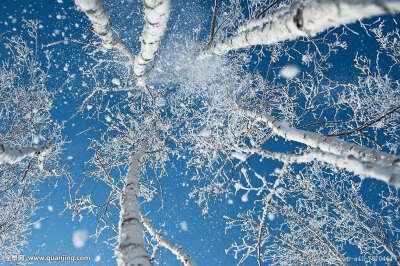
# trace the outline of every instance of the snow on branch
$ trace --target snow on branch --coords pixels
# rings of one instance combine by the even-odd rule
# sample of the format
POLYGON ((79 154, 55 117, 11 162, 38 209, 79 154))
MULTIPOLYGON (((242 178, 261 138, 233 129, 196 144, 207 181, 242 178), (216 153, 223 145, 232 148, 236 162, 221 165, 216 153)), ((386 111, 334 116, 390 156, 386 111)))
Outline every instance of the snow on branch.
POLYGON ((180 261, 186 266, 196 266, 196 264, 191 260, 190 256, 185 253, 184 252, 181 248, 175 246, 167 240, 154 228, 149 220, 140 212, 141 221, 146 229, 150 234, 158 243, 158 245, 159 245, 171 251, 177 258, 180 261))
POLYGON ((258 20, 251 21, 249 24, 239 29, 238 33, 231 37, 214 44, 199 57, 201 58, 213 54, 221 55, 226 53, 231 50, 235 50, 255 45, 270 45, 279 42, 293 40, 302 36, 312 37, 321 32, 330 28, 355 22, 358 20, 388 13, 400 12, 400 0, 389 0, 385 1, 379 0, 322 0, 320 1, 302 1, 293 7, 284 9, 271 16, 258 20))
POLYGON ((145 25, 141 37, 141 50, 135 59, 134 66, 134 73, 139 80, 139 85, 144 85, 144 79, 142 78, 145 74, 146 66, 149 62, 153 61, 158 49, 159 43, 165 33, 170 12, 170 0, 143 0, 145 15, 146 24, 145 25))
POLYGON ((13 148, 5 146, 2 144, 0 144, 0 164, 5 163, 13 164, 18 162, 22 160, 27 157, 40 154, 42 152, 48 148, 48 146, 33 146, 31 147, 13 148))
POLYGON ((84 12, 91 22, 93 26, 93 31, 101 38, 102 44, 105 49, 115 49, 123 55, 129 58, 129 63, 132 64, 133 62, 133 55, 128 49, 116 33, 112 30, 112 23, 109 16, 108 12, 105 8, 102 0, 75 0, 75 4, 84 12))
POLYGON ((273 133, 284 138, 289 141, 293 141, 304 144, 316 150, 306 156, 313 156, 313 158, 302 158, 308 161, 315 159, 332 164, 340 168, 344 168, 363 176, 369 176, 400 187, 400 157, 376 150, 343 141, 336 137, 330 137, 315 133, 290 127, 287 123, 276 120, 273 116, 266 114, 261 115, 241 109, 244 115, 262 122, 272 129, 273 133))

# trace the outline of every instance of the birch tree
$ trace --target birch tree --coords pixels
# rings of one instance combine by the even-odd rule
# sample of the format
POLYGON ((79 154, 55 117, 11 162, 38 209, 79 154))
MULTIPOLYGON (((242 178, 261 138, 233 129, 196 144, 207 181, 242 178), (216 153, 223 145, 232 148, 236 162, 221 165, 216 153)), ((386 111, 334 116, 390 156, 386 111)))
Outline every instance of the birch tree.
MULTIPOLYGON (((110 19, 101 0, 92 1, 76 0, 76 4, 87 16, 91 20, 95 32, 101 39, 104 48, 116 50, 129 58, 127 68, 133 67, 133 78, 136 78, 136 86, 140 88, 142 93, 134 92, 133 98, 140 101, 140 105, 130 103, 130 99, 120 102, 110 111, 115 121, 111 123, 111 117, 106 121, 110 123, 107 130, 102 137, 102 142, 93 141, 91 147, 94 151, 94 157, 92 161, 96 168, 91 174, 96 179, 110 186, 110 193, 105 203, 99 206, 92 201, 90 197, 78 197, 79 189, 76 193, 76 197, 70 206, 74 211, 74 216, 86 210, 103 212, 97 232, 98 237, 105 228, 112 227, 117 235, 116 239, 109 244, 115 249, 118 265, 150 265, 154 262, 158 247, 163 247, 171 251, 184 265, 196 265, 189 256, 185 254, 181 248, 175 246, 163 237, 140 210, 138 197, 142 197, 147 201, 151 201, 158 190, 155 186, 155 181, 147 179, 153 175, 159 185, 158 178, 166 174, 165 168, 170 156, 174 156, 166 143, 175 139, 168 136, 172 125, 159 108, 165 104, 157 91, 153 91, 146 85, 145 76, 152 69, 149 65, 155 58, 160 42, 165 32, 169 16, 169 0, 151 1, 144 0, 143 3, 146 22, 140 40, 142 48, 132 63, 132 54, 113 31, 110 19), (117 228, 111 218, 112 214, 117 209, 120 214, 117 228), (145 244, 145 234, 143 226, 151 236, 148 241, 149 247, 145 244), (120 176, 114 177, 109 173, 117 170, 120 176)), ((112 90, 100 89, 102 91, 134 90, 132 88, 117 89, 112 90)), ((94 96, 93 92, 84 101, 84 105, 94 96)))
POLYGON ((36 193, 38 185, 51 177, 61 176, 62 172, 58 162, 58 156, 63 142, 60 133, 62 127, 53 121, 50 112, 55 93, 48 88, 48 72, 51 66, 49 54, 41 54, 38 45, 38 21, 25 21, 25 28, 28 38, 24 39, 20 36, 9 36, 5 34, 0 42, 5 48, 1 55, 0 78, 0 225, 0 256, 20 253, 27 244, 33 222, 33 217, 40 206, 36 193))

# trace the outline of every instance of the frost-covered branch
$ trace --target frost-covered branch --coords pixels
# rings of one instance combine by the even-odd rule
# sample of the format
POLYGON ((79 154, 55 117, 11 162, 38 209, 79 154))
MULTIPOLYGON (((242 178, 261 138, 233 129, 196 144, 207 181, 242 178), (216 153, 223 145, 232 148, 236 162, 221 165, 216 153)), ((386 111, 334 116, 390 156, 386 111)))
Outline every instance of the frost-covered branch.
POLYGON ((398 186, 400 185, 400 158, 389 154, 343 141, 335 137, 328 137, 320 134, 294 128, 290 127, 287 123, 277 120, 272 116, 267 114, 259 115, 253 112, 242 110, 245 115, 252 118, 263 122, 272 129, 273 133, 286 139, 287 140, 302 143, 317 150, 312 153, 315 159, 330 163, 336 165, 341 166, 358 174, 370 176, 391 184, 398 186))
POLYGON ((277 189, 281 182, 286 171, 286 164, 285 164, 276 180, 275 181, 273 186, 269 193, 264 199, 264 205, 258 232, 257 249, 257 257, 258 265, 260 266, 262 265, 261 254, 262 241, 263 233, 265 229, 265 225, 268 209, 277 191, 277 189))
POLYGON ((158 245, 163 247, 171 251, 177 258, 180 261, 186 266, 195 266, 196 264, 191 260, 190 256, 185 253, 181 248, 177 247, 164 238, 152 225, 150 221, 140 212, 141 221, 146 229, 154 239, 156 239, 158 245))
POLYGON ((43 151, 49 147, 45 146, 34 146, 30 147, 14 148, 5 146, 2 144, 0 144, 0 164, 4 163, 8 163, 13 164, 18 162, 24 159, 25 158, 36 154, 37 155, 41 153, 43 151))
POLYGON ((112 27, 112 23, 109 16, 108 12, 105 8, 102 0, 75 0, 75 4, 84 12, 91 22, 93 26, 93 30, 100 38, 102 42, 103 47, 107 49, 115 49, 123 55, 129 58, 130 65, 133 63, 133 55, 125 45, 117 34, 113 31, 112 27))
POLYGON ((125 185, 120 200, 121 209, 120 213, 119 228, 118 246, 115 251, 118 265, 122 266, 135 265, 143 265, 141 266, 151 265, 148 255, 144 240, 144 233, 140 222, 139 205, 137 198, 138 190, 138 184, 141 160, 144 155, 143 148, 139 147, 133 157, 127 174, 125 180, 125 185))
POLYGON ((305 153, 300 155, 271 152, 259 149, 242 149, 243 153, 245 151, 249 153, 262 155, 262 157, 277 160, 286 163, 308 163, 315 160, 329 164, 338 169, 345 169, 358 175, 365 176, 369 176, 394 185, 399 186, 398 179, 400 170, 396 167, 391 168, 372 162, 366 162, 347 155, 336 155, 329 152, 325 152, 318 149, 314 149, 305 153))
POLYGON ((358 20, 371 17, 400 11, 400 1, 396 0, 381 1, 377 0, 323 0, 321 1, 309 1, 305 4, 299 1, 297 5, 281 10, 275 14, 259 20, 255 20, 240 29, 237 34, 229 38, 224 39, 219 42, 214 44, 202 54, 202 57, 212 54, 222 55, 231 50, 235 50, 255 45, 268 45, 283 41, 293 40, 302 36, 312 37, 321 32, 330 28, 352 23, 358 20))
POLYGON ((141 50, 135 59, 134 64, 134 73, 138 79, 139 86, 144 86, 145 84, 143 77, 146 71, 146 67, 149 62, 153 61, 158 49, 160 40, 161 40, 165 33, 169 17, 170 9, 170 0, 143 0, 145 15, 146 24, 145 25, 141 37, 141 50))

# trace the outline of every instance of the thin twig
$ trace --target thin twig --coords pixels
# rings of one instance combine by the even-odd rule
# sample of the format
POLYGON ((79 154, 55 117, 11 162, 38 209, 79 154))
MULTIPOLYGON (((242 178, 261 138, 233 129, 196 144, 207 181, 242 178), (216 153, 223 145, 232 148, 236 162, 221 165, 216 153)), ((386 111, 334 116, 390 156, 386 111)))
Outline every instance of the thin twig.
POLYGON ((219 7, 219 0, 215 0, 214 9, 213 17, 212 22, 210 34, 210 39, 207 45, 207 47, 208 49, 211 45, 214 39, 215 33, 216 20, 219 7))
POLYGON ((263 15, 270 9, 279 2, 279 0, 275 0, 274 2, 267 7, 256 16, 257 20, 258 19, 263 15))

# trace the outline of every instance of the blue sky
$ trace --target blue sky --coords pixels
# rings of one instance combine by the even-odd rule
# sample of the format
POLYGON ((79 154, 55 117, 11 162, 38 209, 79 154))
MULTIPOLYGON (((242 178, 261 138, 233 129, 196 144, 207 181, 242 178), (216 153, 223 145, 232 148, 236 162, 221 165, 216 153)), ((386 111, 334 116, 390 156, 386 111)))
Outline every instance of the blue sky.
MULTIPOLYGON (((48 85, 58 91, 53 114, 56 121, 65 123, 64 136, 68 142, 62 155, 62 161, 76 183, 80 184, 89 168, 86 163, 92 154, 87 149, 89 138, 98 138, 105 125, 93 117, 88 117, 89 111, 74 116, 83 100, 82 95, 94 86, 93 81, 80 76, 79 68, 87 66, 91 62, 78 43, 58 44, 54 43, 66 38, 85 41, 90 33, 90 25, 83 13, 76 10, 72 0, 6 0, 0 4, 0 33, 4 32, 8 35, 23 34, 23 19, 40 19, 42 27, 39 32, 40 45, 53 53, 54 68, 48 85), (75 75, 73 80, 63 87, 68 75, 75 75)), ((235 265, 237 262, 231 254, 225 254, 225 250, 241 233, 234 230, 226 236, 224 232, 225 224, 224 215, 235 216, 237 212, 251 208, 256 197, 255 193, 250 193, 247 203, 240 200, 243 193, 216 200, 209 214, 203 217, 200 208, 187 198, 190 191, 191 182, 185 172, 183 162, 176 161, 176 169, 169 169, 169 176, 161 180, 164 191, 165 209, 159 210, 161 200, 157 196, 151 204, 142 206, 156 228, 161 229, 168 240, 180 246, 200 265, 235 265)), ((61 178, 57 180, 51 180, 39 186, 38 197, 44 197, 41 208, 33 219, 38 222, 33 225, 31 241, 23 255, 56 256, 90 256, 90 262, 69 263, 65 261, 62 265, 116 265, 113 251, 103 242, 113 234, 105 230, 97 242, 90 236, 81 247, 72 240, 75 232, 83 232, 89 236, 95 233, 97 221, 96 217, 84 215, 81 222, 77 216, 73 222, 70 210, 62 213, 69 198, 67 179, 61 178)), ((201 40, 207 38, 211 21, 211 9, 213 1, 173 1, 170 21, 165 43, 177 36, 198 36, 201 40)), ((143 21, 137 11, 141 9, 138 1, 117 0, 109 8, 113 24, 129 48, 135 53, 140 48, 139 37, 143 21)), ((355 75, 349 72, 348 65, 353 63, 353 58, 356 50, 362 54, 372 53, 377 48, 364 41, 364 37, 362 32, 360 36, 351 36, 347 38, 349 48, 331 61, 335 66, 329 74, 333 79, 343 81, 355 81, 355 75)), ((100 200, 107 196, 107 188, 90 180, 84 191, 95 189, 94 195, 100 200)), ((281 166, 279 163, 262 164, 253 158, 249 163, 258 170, 267 172, 281 166)), ((168 250, 160 250, 160 260, 163 265, 180 265, 168 250)), ((379 187, 383 184, 368 180, 365 185, 364 197, 368 200, 374 199, 375 195, 369 192, 371 187, 379 187)), ((117 101, 121 97, 125 97, 125 93, 118 93, 114 96, 106 95, 104 101, 117 101)), ((251 67, 263 72, 268 63, 268 57, 256 67, 255 61, 251 67)), ((120 68, 110 69, 110 76, 105 77, 110 84, 113 75, 118 75, 120 68)), ((272 148, 281 151, 293 149, 291 147, 281 147, 282 143, 278 143, 272 148)), ((299 66, 300 56, 289 63, 299 66)), ((243 265, 255 265, 255 260, 248 260, 243 265)), ((286 58, 276 65, 282 66, 287 64, 286 58)), ((359 25, 351 25, 352 30, 359 31, 359 25)), ((47 261, 33 265, 48 265, 47 261)), ((389 21, 389 26, 394 27, 393 23, 389 21)))

